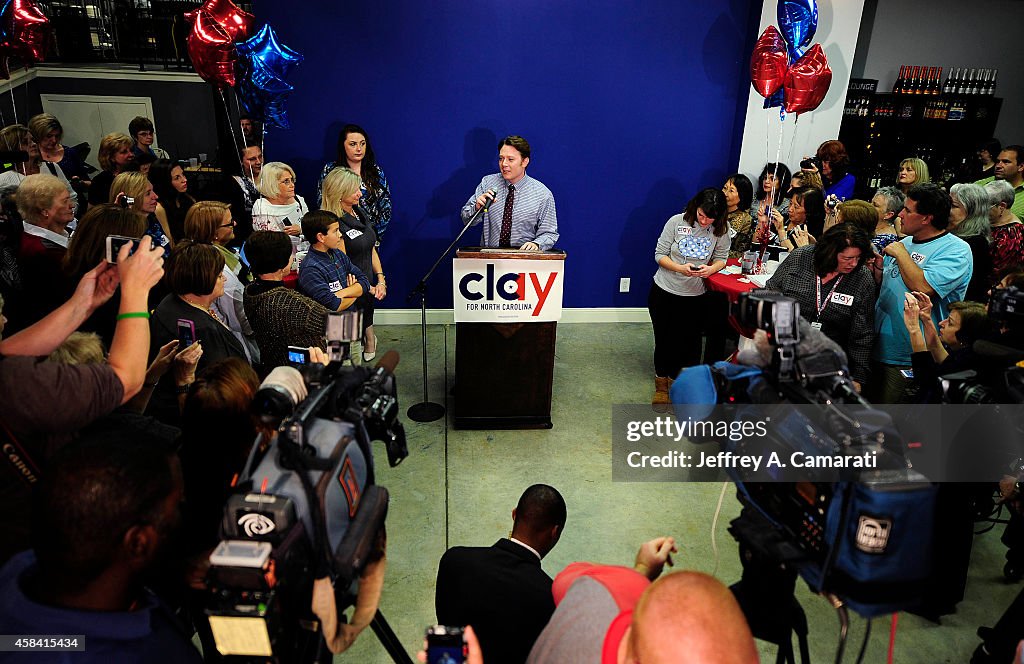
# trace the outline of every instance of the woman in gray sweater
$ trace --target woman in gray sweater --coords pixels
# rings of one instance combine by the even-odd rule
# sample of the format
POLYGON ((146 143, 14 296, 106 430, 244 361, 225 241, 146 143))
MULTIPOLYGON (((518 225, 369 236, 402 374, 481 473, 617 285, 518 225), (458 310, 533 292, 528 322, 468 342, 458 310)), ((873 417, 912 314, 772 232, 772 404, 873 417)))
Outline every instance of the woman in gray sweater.
POLYGON ((706 358, 711 361, 722 359, 729 306, 723 294, 706 291, 704 280, 725 267, 731 241, 727 231, 727 206, 724 193, 719 189, 705 188, 690 200, 684 212, 669 218, 658 240, 654 256, 658 266, 648 298, 648 306, 654 331, 655 392, 652 404, 669 404, 668 388, 681 369, 701 362, 701 337, 707 336, 706 358))

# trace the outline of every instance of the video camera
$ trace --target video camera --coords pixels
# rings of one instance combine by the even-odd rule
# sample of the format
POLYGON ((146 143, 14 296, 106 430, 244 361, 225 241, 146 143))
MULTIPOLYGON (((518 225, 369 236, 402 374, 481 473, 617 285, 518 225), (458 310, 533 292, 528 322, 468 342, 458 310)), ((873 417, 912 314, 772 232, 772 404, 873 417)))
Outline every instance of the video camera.
POLYGON ((816 461, 810 470, 759 473, 737 465, 726 470, 736 484, 745 515, 733 523, 732 533, 744 544, 769 558, 795 567, 814 590, 835 595, 867 617, 921 606, 930 576, 936 490, 904 457, 905 444, 891 417, 862 398, 851 381, 844 359, 824 336, 799 317, 799 304, 792 298, 771 291, 757 290, 741 294, 732 311, 741 327, 765 331, 772 355, 761 345, 762 371, 720 363, 711 368, 719 404, 728 404, 736 420, 771 423, 764 438, 745 440, 715 439, 722 452, 742 456, 777 454, 780 459, 791 459, 793 454, 816 461), (850 458, 872 454, 877 463, 869 468, 845 463, 850 458))
MULTIPOLYGON (((376 483, 371 440, 385 441, 390 466, 397 466, 408 454, 403 424, 398 420, 397 390, 393 371, 399 360, 396 352, 388 351, 375 368, 341 366, 339 362, 298 368, 281 366, 271 372, 255 396, 253 408, 272 433, 260 433, 225 507, 221 530, 222 541, 210 559, 204 613, 219 654, 262 662, 330 661, 319 617, 312 609, 314 579, 331 579, 337 616, 355 603, 363 570, 383 554, 385 522, 389 498, 387 490, 376 483)), ((341 318, 327 329, 359 335, 358 314, 336 314, 341 318)), ((352 336, 328 338, 333 357, 347 357, 352 336)))
MULTIPOLYGON (((985 340, 979 340, 972 345, 979 368, 941 376, 942 402, 950 404, 1024 404, 1024 367, 1020 366, 1024 359, 1024 349, 1019 342, 1013 345, 985 340)), ((993 290, 988 309, 989 318, 997 323, 1019 329, 1024 325, 1024 292, 1015 286, 993 290)), ((1013 335, 1020 341, 1021 336, 1013 335)))

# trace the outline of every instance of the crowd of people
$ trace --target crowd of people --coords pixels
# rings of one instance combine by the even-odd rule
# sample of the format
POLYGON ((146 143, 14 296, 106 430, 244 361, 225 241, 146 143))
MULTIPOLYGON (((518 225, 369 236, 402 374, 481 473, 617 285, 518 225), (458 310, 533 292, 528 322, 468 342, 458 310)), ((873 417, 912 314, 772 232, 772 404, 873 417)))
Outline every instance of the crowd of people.
POLYGON ((796 298, 802 316, 841 346, 847 355, 851 377, 869 400, 878 403, 934 402, 943 396, 935 387, 935 377, 983 365, 969 342, 958 338, 958 328, 967 311, 972 331, 962 335, 1024 350, 1010 321, 988 321, 986 307, 993 290, 1024 285, 1024 247, 1020 214, 1024 212, 1024 147, 989 141, 979 149, 978 181, 953 183, 948 190, 931 182, 926 162, 915 157, 902 160, 893 185, 879 188, 869 200, 854 200, 855 180, 848 155, 840 141, 830 140, 820 145, 814 157, 804 158, 795 174, 784 163, 766 163, 755 187, 747 175, 731 174, 720 189, 703 189, 664 226, 655 248, 656 271, 647 301, 654 330, 655 404, 669 404, 668 388, 682 367, 724 359, 725 338, 729 335, 727 295, 708 288, 706 279, 746 253, 771 245, 782 259, 765 286, 796 298), (920 371, 930 348, 936 367, 920 371))
MULTIPOLYGON (((261 378, 289 361, 289 346, 308 348, 313 358, 324 359, 326 322, 331 311, 360 311, 361 343, 352 360, 371 362, 378 351, 373 309, 388 293, 380 250, 393 211, 389 185, 364 128, 345 124, 338 137, 337 154, 320 172, 315 207, 296 193, 296 170, 286 163, 266 160, 252 119, 243 119, 237 173, 209 192, 189 185, 189 166, 156 147, 153 121, 141 117, 101 140, 94 170, 75 148, 62 144, 63 128, 56 116, 42 114, 0 130, 0 148, 18 157, 0 177, 0 433, 7 458, 8 529, 0 548, 0 625, 9 633, 29 633, 38 621, 93 636, 89 646, 116 660, 121 654, 156 661, 198 660, 170 607, 185 606, 169 579, 188 579, 216 541, 219 512, 260 425, 248 410, 261 378), (168 541, 183 526, 190 536, 167 556, 168 541), (95 612, 88 625, 75 620, 82 610, 95 612)), ((697 193, 662 228, 655 250, 657 269, 649 295, 656 375, 654 404, 668 404, 670 383, 684 367, 723 357, 729 334, 727 301, 706 287, 707 279, 761 244, 789 252, 767 284, 799 300, 803 317, 845 349, 857 387, 880 403, 940 399, 935 378, 979 363, 972 344, 982 338, 1020 348, 1014 326, 989 320, 986 304, 992 289, 1024 288, 1024 147, 985 145, 982 179, 943 189, 930 182, 926 163, 906 158, 894 182, 863 202, 852 198, 856 178, 841 142, 827 141, 794 172, 782 163, 766 163, 755 184, 741 172, 697 193)), ((475 625, 471 637, 489 661, 552 662, 614 646, 613 661, 646 661, 659 652, 717 653, 715 661, 756 662, 753 639, 733 596, 715 579, 683 571, 658 580, 675 547, 670 537, 644 543, 633 568, 575 564, 552 580, 540 570, 540 560, 555 546, 567 520, 565 503, 551 486, 529 488, 514 511, 512 536, 487 550, 451 549, 440 562, 436 609, 440 622, 475 625), (497 612, 488 603, 497 594, 516 596, 523 609, 505 601, 497 612)), ((553 195, 542 183, 526 175, 531 146, 520 136, 509 136, 499 144, 499 173, 485 177, 461 211, 465 220, 485 218, 484 244, 526 251, 547 251, 559 240, 553 195)))

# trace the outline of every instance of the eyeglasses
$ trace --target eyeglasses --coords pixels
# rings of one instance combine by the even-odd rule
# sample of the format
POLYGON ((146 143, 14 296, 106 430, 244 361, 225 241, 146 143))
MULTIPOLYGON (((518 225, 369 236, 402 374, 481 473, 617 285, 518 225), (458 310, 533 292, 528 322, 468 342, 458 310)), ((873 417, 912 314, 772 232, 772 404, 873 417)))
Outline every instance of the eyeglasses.
POLYGON ((231 227, 235 226, 237 222, 233 219, 228 222, 229 223, 219 225, 218 228, 224 228, 231 227))

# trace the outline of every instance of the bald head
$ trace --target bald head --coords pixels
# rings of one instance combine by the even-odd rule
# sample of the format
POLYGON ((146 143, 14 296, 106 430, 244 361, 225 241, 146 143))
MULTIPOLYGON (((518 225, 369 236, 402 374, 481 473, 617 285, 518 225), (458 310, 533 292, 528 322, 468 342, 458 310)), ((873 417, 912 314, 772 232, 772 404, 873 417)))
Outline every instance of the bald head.
POLYGON ((729 589, 713 577, 701 573, 684 571, 663 576, 645 591, 635 609, 626 652, 626 661, 641 661, 645 664, 756 664, 758 657, 753 638, 742 611, 729 589))

